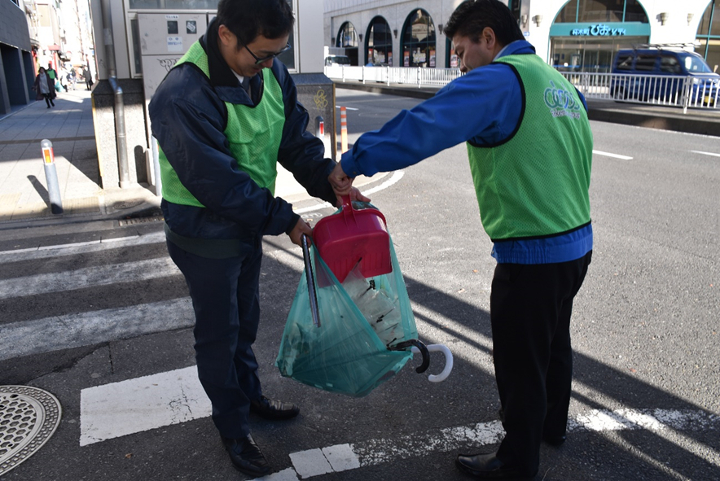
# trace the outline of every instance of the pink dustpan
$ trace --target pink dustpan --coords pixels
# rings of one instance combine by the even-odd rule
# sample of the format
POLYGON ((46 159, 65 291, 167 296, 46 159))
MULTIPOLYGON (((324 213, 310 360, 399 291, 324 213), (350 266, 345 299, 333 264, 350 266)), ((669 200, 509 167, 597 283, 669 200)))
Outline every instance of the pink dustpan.
POLYGON ((390 240, 383 214, 375 208, 369 207, 355 210, 348 195, 343 200, 343 206, 342 211, 319 220, 313 230, 313 241, 320 255, 339 282, 343 282, 351 270, 359 263, 360 267, 360 273, 366 278, 392 273, 392 268, 389 244, 390 240))

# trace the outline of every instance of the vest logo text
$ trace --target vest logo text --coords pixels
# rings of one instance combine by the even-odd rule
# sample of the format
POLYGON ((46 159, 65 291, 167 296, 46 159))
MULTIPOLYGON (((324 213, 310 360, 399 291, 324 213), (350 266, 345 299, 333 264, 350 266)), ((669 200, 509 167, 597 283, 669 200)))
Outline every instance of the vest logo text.
POLYGON ((574 95, 561 87, 556 87, 553 81, 550 81, 550 87, 546 88, 544 92, 544 101, 551 113, 553 117, 561 117, 566 116, 575 119, 580 119, 580 104, 576 100, 574 95))

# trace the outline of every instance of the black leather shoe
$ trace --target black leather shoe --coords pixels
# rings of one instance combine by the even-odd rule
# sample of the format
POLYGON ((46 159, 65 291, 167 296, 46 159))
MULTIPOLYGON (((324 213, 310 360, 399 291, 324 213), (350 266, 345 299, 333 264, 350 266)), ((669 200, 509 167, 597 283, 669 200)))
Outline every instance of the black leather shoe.
POLYGON ((528 475, 519 469, 512 467, 506 465, 496 457, 496 453, 492 453, 473 455, 458 455, 456 462, 456 466, 462 471, 480 479, 532 479, 535 475, 528 475))
POLYGON ((547 444, 552 446, 557 447, 561 446, 566 440, 566 435, 561 435, 559 436, 543 436, 543 441, 547 444))
POLYGON ((221 437, 224 446, 230 456, 232 463, 238 471, 250 476, 263 476, 270 473, 271 469, 259 448, 255 443, 252 437, 248 434, 246 438, 227 438, 221 437))
POLYGON ((273 420, 283 420, 293 418, 299 414, 299 407, 291 403, 285 403, 280 401, 268 399, 268 398, 262 395, 259 400, 250 402, 250 412, 258 415, 266 419, 273 420))

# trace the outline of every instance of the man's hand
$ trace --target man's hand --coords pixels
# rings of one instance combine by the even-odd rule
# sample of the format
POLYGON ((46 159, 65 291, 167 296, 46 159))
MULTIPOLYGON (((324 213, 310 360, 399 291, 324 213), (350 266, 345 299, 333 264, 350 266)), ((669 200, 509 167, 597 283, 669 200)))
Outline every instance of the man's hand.
MULTIPOLYGON (((345 195, 349 195, 351 202, 356 201, 365 202, 369 202, 372 200, 365 196, 355 187, 351 187, 350 191, 345 195)), ((340 209, 343 205, 342 195, 337 195, 337 202, 336 206, 340 209)))
POLYGON ((349 194, 352 187, 353 178, 349 177, 343 170, 340 162, 338 162, 333 171, 328 177, 328 180, 332 186, 337 196, 341 196, 349 194))
POLYGON ((298 246, 302 246, 302 235, 305 234, 312 240, 312 229, 301 217, 297 222, 295 226, 289 234, 291 241, 298 246))

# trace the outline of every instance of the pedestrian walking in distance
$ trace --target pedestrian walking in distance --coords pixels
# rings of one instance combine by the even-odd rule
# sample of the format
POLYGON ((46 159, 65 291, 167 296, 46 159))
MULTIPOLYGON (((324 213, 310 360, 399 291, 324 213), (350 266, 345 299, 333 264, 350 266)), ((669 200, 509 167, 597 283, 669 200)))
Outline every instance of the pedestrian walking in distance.
POLYGON ((44 68, 40 66, 38 74, 35 80, 33 89, 40 94, 45 99, 46 103, 48 109, 55 106, 51 93, 50 86, 50 80, 44 68))

